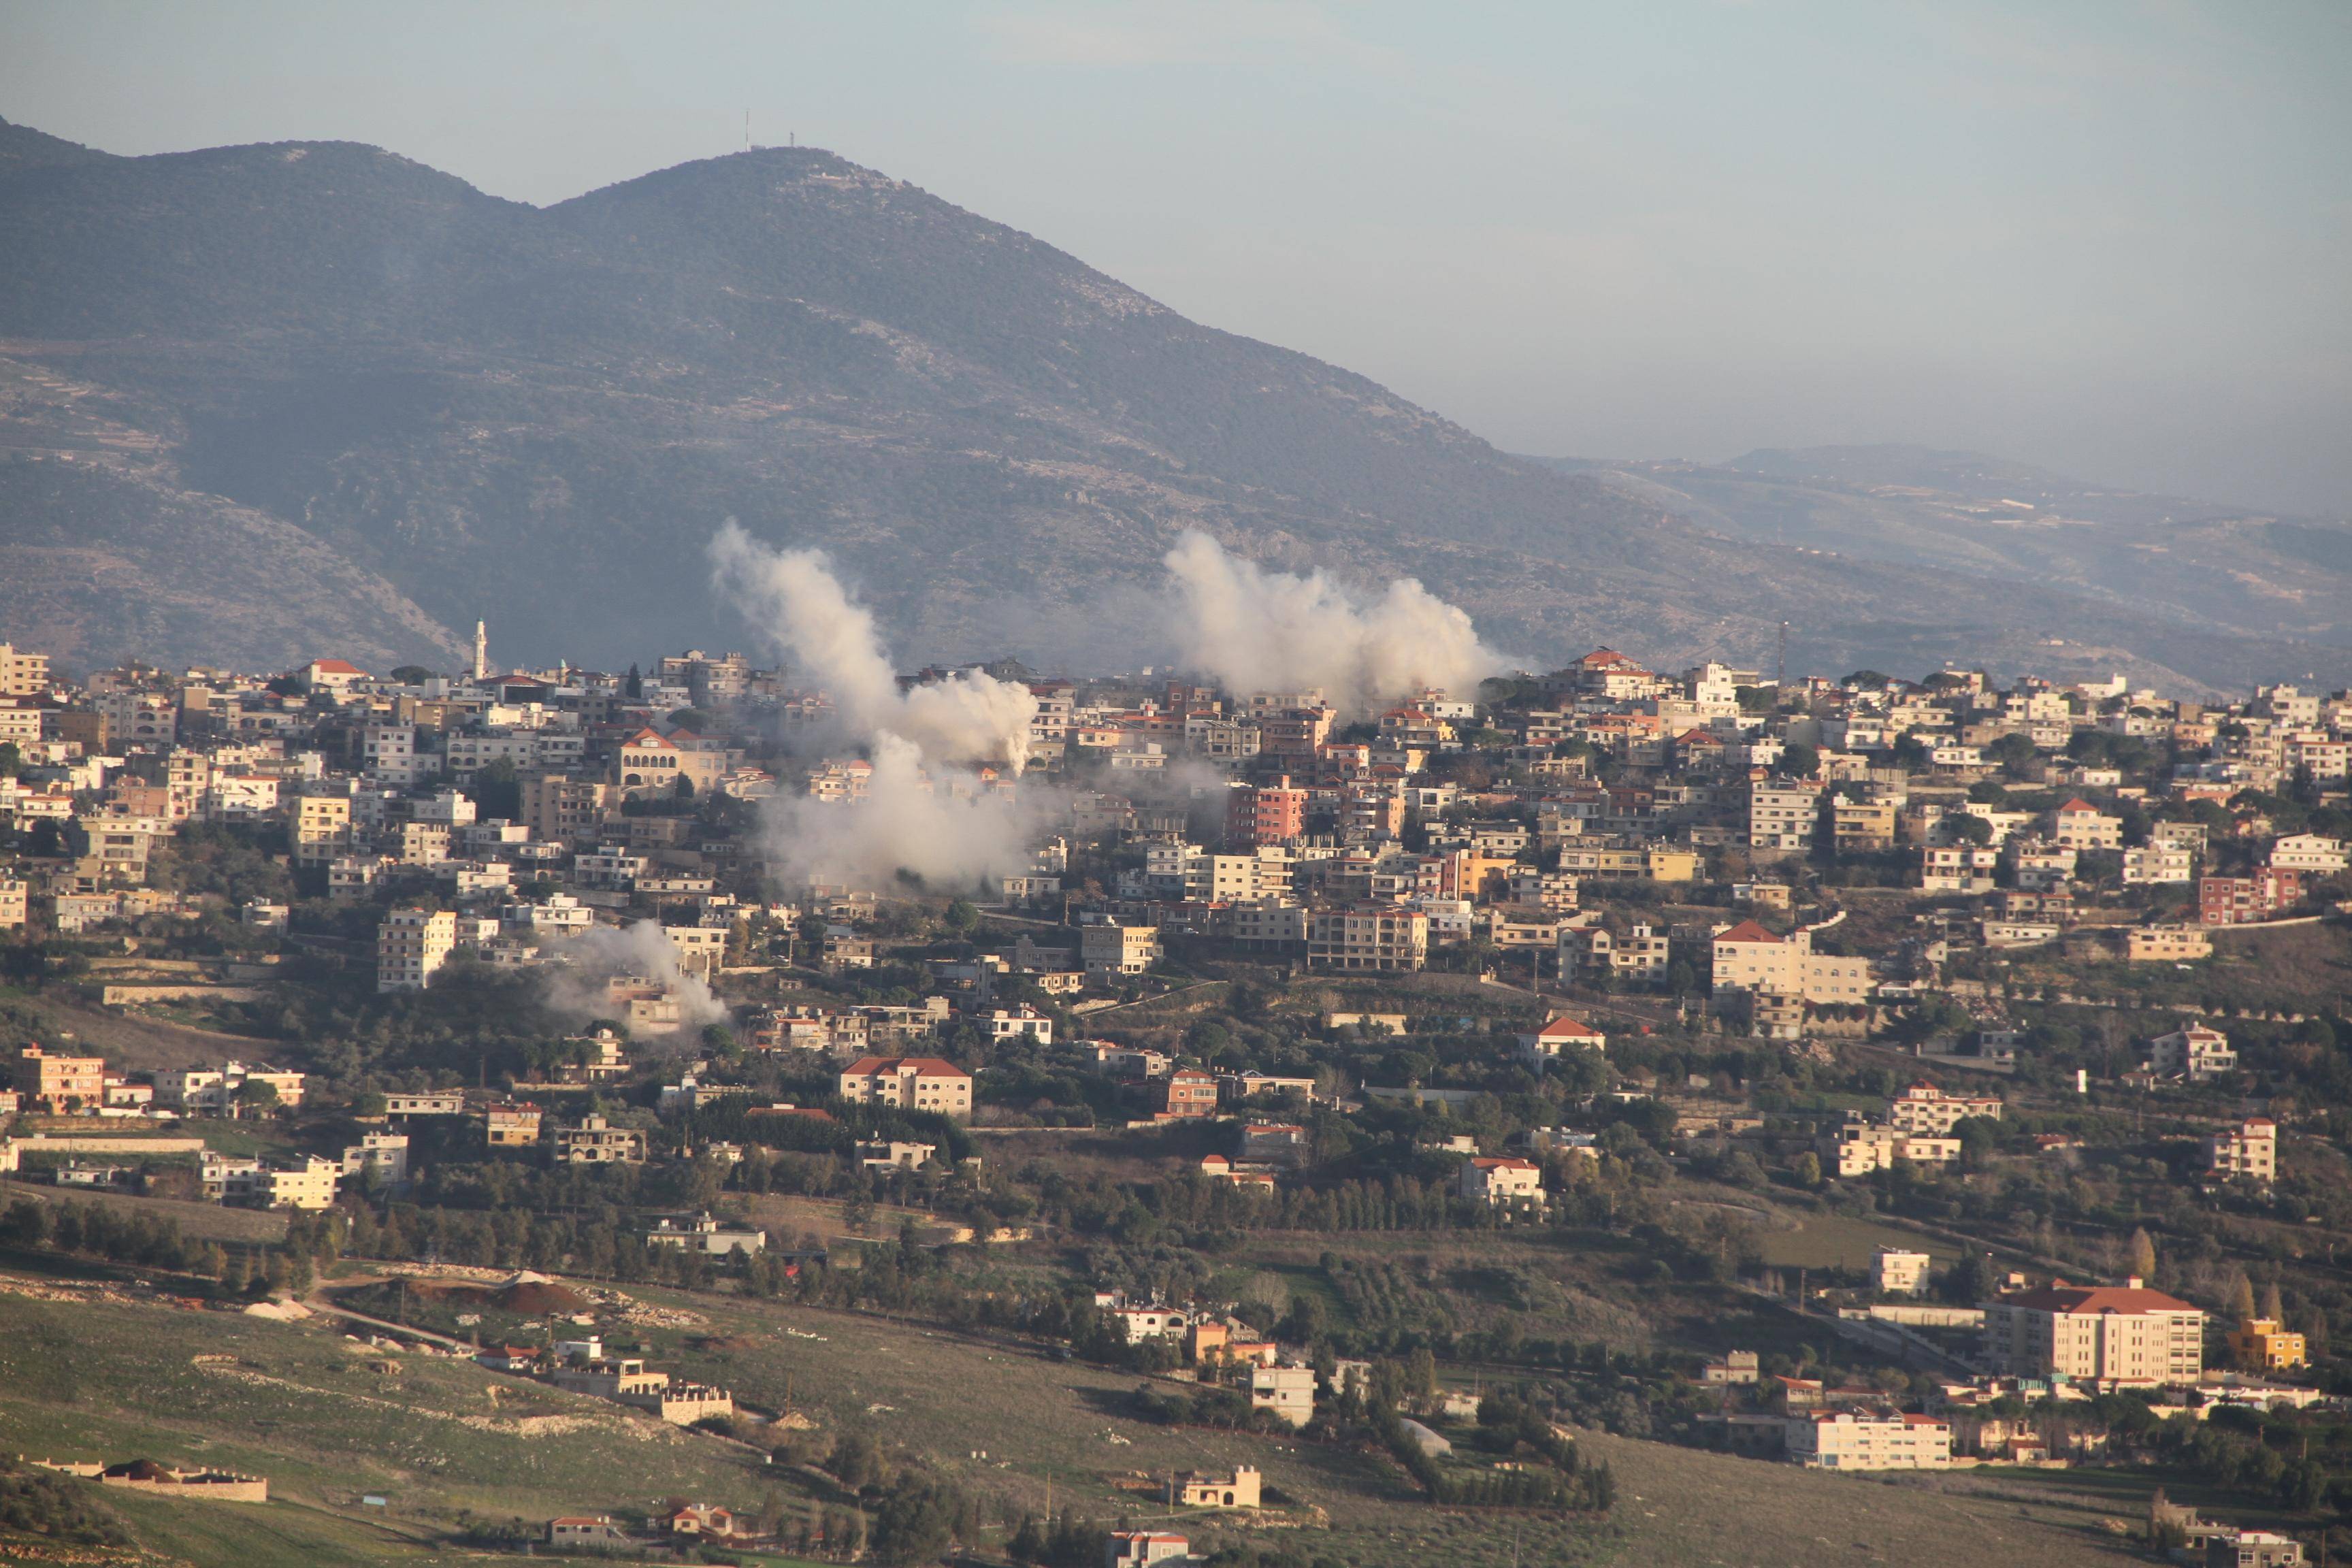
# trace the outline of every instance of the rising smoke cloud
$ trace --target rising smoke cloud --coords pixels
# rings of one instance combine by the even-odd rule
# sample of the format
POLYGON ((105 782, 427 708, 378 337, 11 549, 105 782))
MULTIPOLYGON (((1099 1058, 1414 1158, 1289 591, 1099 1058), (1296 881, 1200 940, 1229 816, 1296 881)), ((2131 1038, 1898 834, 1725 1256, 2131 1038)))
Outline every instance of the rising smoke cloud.
POLYGON ((1470 616, 1409 578, 1393 581, 1381 597, 1364 605, 1318 570, 1305 576, 1269 571, 1231 554, 1206 533, 1188 530, 1164 558, 1177 598, 1175 626, 1182 662, 1240 693, 1321 689, 1337 707, 1353 714, 1375 710, 1427 685, 1458 697, 1472 696, 1480 680, 1508 667, 1504 658, 1481 643, 1470 616))
POLYGON ((768 803, 763 815, 768 850, 789 874, 813 880, 845 880, 869 887, 882 886, 904 870, 934 888, 966 891, 1029 868, 1032 844, 1067 806, 1056 793, 1027 782, 1014 795, 986 787, 969 772, 926 764, 919 747, 886 732, 873 739, 867 798, 835 804, 801 796, 778 796, 768 803))
POLYGON ((709 546, 715 587, 737 603, 774 650, 789 658, 797 671, 827 692, 847 733, 862 741, 889 734, 911 742, 931 760, 952 763, 1003 762, 1018 774, 1028 761, 1030 725, 1037 711, 1036 699, 1025 687, 971 670, 901 692, 870 610, 852 600, 824 552, 807 549, 773 550, 757 542, 730 518, 709 546))
POLYGON ((656 921, 640 920, 625 928, 596 926, 548 946, 546 951, 552 963, 547 973, 549 1005, 583 1020, 612 1016, 605 991, 606 981, 621 976, 639 976, 664 984, 679 1002, 681 1016, 678 1030, 694 1029, 728 1020, 729 1013, 704 981, 681 970, 677 951, 656 921))
POLYGON ((1053 808, 1032 794, 1015 795, 987 785, 971 764, 1001 761, 1017 776, 1026 765, 1036 700, 1026 687, 971 671, 901 692, 870 611, 852 599, 823 552, 802 549, 776 551, 757 542, 730 519, 710 543, 715 586, 749 614, 768 643, 830 698, 845 737, 865 748, 872 766, 866 800, 843 804, 778 796, 764 810, 768 852, 791 877, 880 885, 907 871, 930 884, 965 889, 1027 868, 1030 844, 1053 808))

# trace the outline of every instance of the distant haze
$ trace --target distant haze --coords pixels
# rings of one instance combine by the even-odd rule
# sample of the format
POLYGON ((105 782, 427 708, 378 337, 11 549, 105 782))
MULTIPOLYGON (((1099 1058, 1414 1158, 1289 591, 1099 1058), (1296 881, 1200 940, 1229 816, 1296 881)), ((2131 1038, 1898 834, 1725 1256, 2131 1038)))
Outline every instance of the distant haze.
POLYGON ((2352 509, 2352 6, 2321 4, 1430 5, 1402 4, 445 5, 16 4, 0 8, 0 115, 123 154, 292 138, 363 140, 461 174, 491 193, 542 204, 731 145, 799 135, 1038 235, 1196 318, 1359 369, 1510 449, 1551 455, 1722 458, 1755 447, 1895 441, 1986 450, 2110 482, 2335 516, 2352 509))

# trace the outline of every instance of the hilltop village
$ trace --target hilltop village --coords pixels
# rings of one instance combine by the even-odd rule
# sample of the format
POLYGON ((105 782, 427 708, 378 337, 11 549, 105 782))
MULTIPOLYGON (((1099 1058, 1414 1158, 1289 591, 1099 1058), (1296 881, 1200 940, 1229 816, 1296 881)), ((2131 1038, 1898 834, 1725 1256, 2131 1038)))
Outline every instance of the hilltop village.
MULTIPOLYGON (((835 695, 743 657, 688 650, 621 672, 493 669, 480 637, 470 668, 56 671, 40 653, 0 646, 1 1247, 180 1276, 192 1300, 335 1320, 357 1333, 824 1468, 848 1499, 797 1536, 744 1496, 626 1515, 624 1487, 529 1530, 547 1545, 593 1550, 684 1537, 845 1554, 903 1501, 871 1451, 687 1342, 648 1334, 643 1298, 806 1304, 986 1331, 1140 1380, 1130 1410, 1153 1423, 1338 1445, 1384 1456, 1431 1506, 1605 1515, 1616 1487, 1575 1436, 1596 1431, 1839 1473, 2117 1470, 2200 1488, 2215 1520, 2156 1500, 2146 1539, 2232 1563, 2294 1563, 2352 1514, 2352 1371, 2331 1346, 2352 1297, 2337 1252, 2352 1234, 2351 697, 2271 685, 2226 701, 1962 671, 1783 678, 1712 664, 1669 675, 1603 647, 1559 668, 1345 710, 1325 690, 1239 690, 1166 672, 1056 679, 1011 663, 899 677, 898 698, 1013 694, 1017 731, 904 777, 885 744, 844 741, 835 695), (189 1218, 213 1208, 281 1211, 283 1240, 242 1244, 189 1218), (873 847, 929 834, 951 839, 953 876, 873 847)), ((1227 1527, 1253 1510, 1312 1521, 1240 1456, 1145 1479, 1122 1519, 956 1515, 939 1529, 1025 1561, 1255 1562, 1227 1527)), ((900 1482, 947 1456, 895 1455, 900 1482)))

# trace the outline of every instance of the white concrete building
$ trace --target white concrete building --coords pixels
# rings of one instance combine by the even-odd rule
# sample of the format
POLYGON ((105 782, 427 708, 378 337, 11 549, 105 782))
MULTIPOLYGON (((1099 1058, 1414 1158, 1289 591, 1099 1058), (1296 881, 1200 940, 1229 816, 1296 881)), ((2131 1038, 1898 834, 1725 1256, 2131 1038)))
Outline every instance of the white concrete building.
POLYGON ((378 935, 378 993, 426 989, 434 974, 446 963, 456 944, 457 920, 453 912, 413 908, 390 910, 380 926, 378 935))

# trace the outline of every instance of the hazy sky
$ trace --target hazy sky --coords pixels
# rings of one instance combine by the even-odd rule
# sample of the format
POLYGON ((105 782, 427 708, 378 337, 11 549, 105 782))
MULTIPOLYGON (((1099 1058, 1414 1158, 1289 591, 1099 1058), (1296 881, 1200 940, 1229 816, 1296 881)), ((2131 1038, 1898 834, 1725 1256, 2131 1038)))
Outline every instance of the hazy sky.
POLYGON ((1196 318, 1360 369, 1516 451, 1720 459, 1756 446, 1887 440, 1978 447, 2113 481, 2343 515, 2352 494, 2352 3, 2224 3, 1852 4, 121 4, 0 0, 0 115, 124 154, 248 141, 344 138, 381 144, 513 198, 541 203, 741 143, 800 136, 1050 240, 1196 318))

